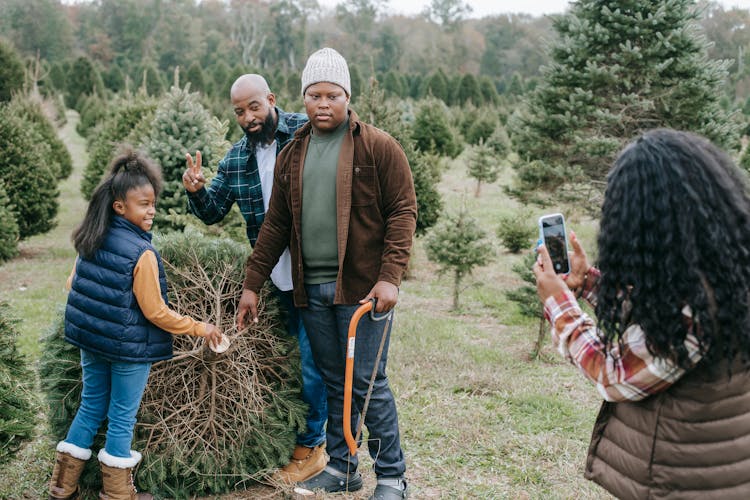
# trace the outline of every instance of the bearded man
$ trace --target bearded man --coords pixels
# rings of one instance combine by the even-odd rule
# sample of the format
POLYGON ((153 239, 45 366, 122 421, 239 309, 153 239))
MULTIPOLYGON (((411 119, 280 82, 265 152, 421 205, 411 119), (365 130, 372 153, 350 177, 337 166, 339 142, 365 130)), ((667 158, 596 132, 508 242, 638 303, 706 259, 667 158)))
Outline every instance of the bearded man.
MULTIPOLYGON (((217 173, 208 186, 201 170, 201 154, 197 151, 195 160, 187 153, 187 167, 182 179, 187 192, 190 211, 208 225, 221 221, 236 202, 246 222, 246 233, 251 246, 255 245, 271 196, 276 156, 292 138, 294 133, 308 121, 304 114, 287 113, 275 106, 275 97, 262 75, 246 74, 239 77, 231 86, 230 97, 238 125, 244 130, 244 135, 227 153, 219 163, 217 173)), ((290 484, 310 478, 323 470, 327 462, 325 450, 327 407, 326 389, 320 373, 313 360, 309 339, 292 296, 291 258, 288 248, 283 253, 270 275, 278 297, 287 313, 287 329, 290 335, 296 336, 299 342, 302 370, 302 398, 309 406, 306 431, 297 435, 297 444, 287 465, 275 475, 275 479, 290 484)))

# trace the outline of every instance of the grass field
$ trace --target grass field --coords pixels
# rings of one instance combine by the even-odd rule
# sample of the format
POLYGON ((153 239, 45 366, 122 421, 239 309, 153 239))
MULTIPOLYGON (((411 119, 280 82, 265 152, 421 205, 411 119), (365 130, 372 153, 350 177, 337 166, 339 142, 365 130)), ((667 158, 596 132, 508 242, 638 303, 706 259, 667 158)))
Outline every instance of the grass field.
MULTIPOLYGON (((522 317, 504 292, 521 284, 510 268, 522 256, 505 253, 494 235, 500 214, 520 210, 533 222, 545 210, 538 207, 522 207, 505 195, 500 184, 483 186, 481 198, 474 198, 475 182, 467 177, 461 156, 450 163, 440 187, 448 210, 455 210, 463 203, 495 242, 495 260, 489 265, 476 271, 461 295, 461 311, 451 311, 452 278, 438 275, 435 266, 425 258, 422 241, 417 240, 409 278, 403 285, 389 353, 389 374, 398 404, 403 445, 406 457, 412 499, 528 498, 579 499, 608 498, 604 491, 582 479, 585 454, 599 401, 593 388, 547 344, 538 360, 527 359, 537 335, 538 322, 522 317)), ((63 286, 74 259, 69 234, 86 209, 78 190, 85 157, 84 140, 75 134, 75 116, 73 112, 61 134, 74 157, 75 173, 61 185, 61 210, 57 230, 22 243, 20 256, 0 267, 0 298, 9 302, 21 321, 21 349, 34 364, 39 356, 39 338, 66 297, 63 286)), ((52 463, 52 443, 46 435, 41 413, 38 438, 24 448, 0 473, 0 498, 35 499, 44 497, 52 463)), ((589 221, 562 207, 549 207, 570 214, 569 224, 588 248, 592 246, 595 228, 589 221)), ((367 498, 375 481, 367 459, 362 463, 367 486, 357 495, 327 495, 331 498, 352 499, 367 498)), ((220 498, 258 498, 259 492, 249 491, 225 495, 220 498)), ((505 171, 502 182, 507 182, 511 172, 505 171)))

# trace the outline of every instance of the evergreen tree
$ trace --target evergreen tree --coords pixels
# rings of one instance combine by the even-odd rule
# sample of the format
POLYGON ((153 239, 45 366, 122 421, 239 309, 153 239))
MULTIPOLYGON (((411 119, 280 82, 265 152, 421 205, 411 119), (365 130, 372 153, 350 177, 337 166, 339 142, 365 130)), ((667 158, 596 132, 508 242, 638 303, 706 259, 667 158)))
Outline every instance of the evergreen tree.
POLYGON ((140 78, 136 81, 139 87, 144 89, 149 96, 160 96, 164 91, 164 84, 161 75, 155 65, 151 62, 148 62, 143 65, 138 73, 140 78))
POLYGON ((523 260, 513 265, 512 270, 524 283, 517 288, 506 292, 506 297, 517 304, 522 315, 539 321, 538 335, 529 357, 533 360, 538 358, 545 341, 548 331, 545 327, 546 323, 543 312, 543 305, 540 301, 537 293, 536 284, 536 279, 533 273, 532 268, 537 258, 536 251, 530 251, 523 256, 523 260))
POLYGON ((286 85, 286 90, 288 95, 292 100, 294 102, 299 102, 301 94, 301 74, 294 72, 287 74, 286 85))
POLYGON ((82 55, 76 59, 67 75, 67 89, 66 102, 69 107, 74 108, 79 102, 82 95, 91 95, 95 93, 102 97, 103 93, 103 82, 100 74, 90 59, 82 55))
POLYGON ((80 120, 76 126, 76 131, 83 137, 88 137, 89 133, 99 122, 105 118, 110 111, 105 101, 99 95, 95 94, 89 95, 85 94, 81 96, 81 104, 79 107, 80 120))
POLYGON ((19 352, 16 344, 18 337, 18 332, 16 328, 17 321, 11 317, 8 305, 4 302, 0 302, 0 463, 7 461, 19 448, 23 442, 29 439, 33 436, 36 418, 35 399, 33 395, 33 374, 27 364, 26 357, 19 352))
POLYGON ((103 79, 106 87, 113 92, 119 92, 125 89, 125 76, 121 68, 116 64, 112 64, 108 71, 103 74, 103 79))
POLYGON ((447 78, 448 85, 447 88, 446 104, 450 106, 460 105, 465 104, 458 101, 458 94, 461 84, 462 78, 462 74, 457 73, 447 78))
POLYGON ((488 264, 493 259, 493 250, 486 233, 478 225, 476 221, 467 214, 465 208, 462 208, 457 215, 449 215, 446 220, 438 225, 427 238, 426 249, 429 260, 439 265, 439 273, 453 273, 453 309, 458 311, 462 280, 471 273, 476 267, 488 264))
POLYGON ((50 145, 39 141, 39 137, 29 125, 14 114, 7 105, 0 105, 0 142, 2 149, 0 156, 0 180, 4 185, 12 209, 16 219, 21 239, 48 231, 57 225, 55 218, 58 210, 57 169, 53 170, 48 160, 51 154, 50 145))
POLYGON ((72 171, 72 158, 66 147, 57 135, 55 127, 45 114, 39 101, 30 96, 15 96, 9 106, 10 112, 30 126, 38 137, 38 141, 46 143, 49 147, 50 153, 46 160, 51 169, 55 171, 58 179, 63 179, 68 177, 72 171))
POLYGON ((462 76, 456 94, 456 104, 463 105, 469 102, 477 106, 483 105, 483 98, 476 78, 472 74, 468 73, 462 76))
POLYGON ((378 49, 376 53, 374 65, 375 70, 378 74, 396 70, 398 67, 400 58, 403 54, 403 49, 401 40, 395 31, 392 25, 386 24, 381 30, 374 44, 378 49))
POLYGON ((205 95, 207 86, 203 71, 201 65, 195 61, 190 64, 185 75, 185 81, 190 83, 190 89, 194 91, 199 92, 205 95))
POLYGON ((115 100, 107 111, 106 117, 89 138, 88 145, 88 159, 81 182, 81 192, 85 198, 89 199, 94 189, 98 184, 112 159, 119 144, 123 142, 127 143, 136 144, 141 134, 145 134, 144 128, 149 126, 156 108, 156 100, 143 94, 133 96, 125 95, 115 100))
POLYGON ((746 172, 750 173, 750 147, 746 147, 740 158, 739 164, 746 172))
POLYGON ((461 152, 462 148, 449 124, 448 116, 448 110, 444 103, 433 98, 422 101, 417 111, 412 133, 412 137, 416 142, 417 149, 424 152, 432 152, 454 158, 461 152))
POLYGON ((224 134, 226 125, 221 123, 204 108, 197 93, 191 93, 185 88, 173 87, 170 91, 161 98, 142 144, 145 153, 161 165, 164 183, 155 222, 160 230, 171 229, 182 229, 185 225, 175 219, 170 219, 170 215, 186 214, 187 208, 187 200, 182 181, 182 175, 186 167, 185 158, 186 153, 194 154, 198 150, 202 151, 203 165, 212 165, 225 146, 224 134))
POLYGON ((364 120, 389 133, 400 143, 407 157, 412 173, 417 202, 417 216, 416 235, 420 236, 436 223, 443 206, 443 201, 437 189, 441 177, 440 160, 437 156, 417 150, 409 129, 401 118, 400 110, 390 102, 384 100, 384 92, 377 85, 377 80, 371 80, 371 84, 368 89, 358 102, 358 112, 364 120))
POLYGON ((441 179, 441 158, 434 154, 422 152, 415 149, 411 140, 406 151, 412 173, 417 201, 418 214, 415 235, 421 236, 438 221, 443 207, 443 201, 438 186, 441 179))
POLYGON ((523 79, 519 72, 514 72, 511 78, 510 84, 509 84, 507 89, 507 93, 512 96, 521 96, 524 92, 524 88, 523 79))
POLYGON ((530 224, 527 210, 510 215, 507 215, 500 218, 497 234, 503 245, 512 253, 518 253, 522 250, 530 247, 534 232, 534 228, 530 224))
POLYGON ((509 152, 510 141, 504 127, 498 124, 491 135, 486 139, 485 144, 491 148, 496 156, 501 159, 507 156, 509 152))
POLYGON ((397 72, 391 70, 386 73, 383 83, 383 89, 387 97, 398 98, 405 96, 406 90, 402 80, 397 72))
POLYGON ((364 80, 358 66, 355 64, 349 64, 350 76, 350 83, 352 95, 352 99, 359 99, 360 96, 365 89, 364 80))
POLYGON ((286 75, 282 70, 273 71, 267 72, 266 80, 271 90, 277 92, 283 92, 286 87, 287 80, 286 75))
POLYGON ((491 148, 485 144, 480 140, 479 144, 473 147, 469 161, 468 170, 469 176, 477 180, 475 196, 479 198, 482 182, 488 183, 492 183, 496 181, 499 175, 500 165, 491 148))
POLYGON ((409 92, 409 97, 415 99, 419 99, 423 97, 422 90, 424 80, 421 74, 412 74, 408 76, 409 92))
POLYGON ((484 75, 479 78, 479 87, 483 102, 490 105, 494 105, 498 104, 499 96, 496 88, 491 79, 488 76, 484 75))
POLYGON ((431 74, 428 78, 423 81, 424 88, 420 93, 425 96, 431 95, 447 104, 449 103, 450 92, 448 79, 442 69, 438 69, 437 71, 431 74))
POLYGON ((18 249, 19 231, 15 216, 10 205, 10 199, 7 194, 2 182, 0 182, 0 262, 8 260, 18 255, 18 249))
POLYGON ((507 93, 508 89, 508 84, 506 80, 506 79, 501 76, 496 79, 495 83, 495 87, 498 93, 498 95, 504 95, 507 93))
POLYGON ((229 90, 234 80, 230 81, 230 77, 231 69, 227 63, 220 59, 213 64, 208 72, 213 81, 212 90, 212 95, 217 98, 225 100, 229 98, 229 90))
POLYGON ((701 133, 722 147, 735 148, 738 143, 738 126, 719 104, 727 74, 728 61, 708 60, 706 53, 708 42, 698 32, 695 25, 698 15, 692 0, 582 0, 573 3, 569 13, 553 20, 561 42, 552 47, 552 63, 543 72, 542 80, 530 96, 527 109, 518 115, 511 130, 518 153, 524 162, 539 161, 548 164, 547 174, 537 176, 537 181, 550 186, 556 184, 564 169, 581 169, 584 179, 603 180, 616 152, 626 143, 643 130, 662 126, 701 133))
POLYGON ((64 67, 62 63, 56 62, 50 66, 50 69, 46 79, 48 86, 52 88, 59 93, 65 93, 66 89, 66 75, 64 67))
POLYGON ((23 89, 24 83, 24 67, 20 58, 11 45, 0 39, 0 102, 9 101, 14 93, 23 89))
POLYGON ((469 144, 479 144, 482 140, 486 143, 498 127, 497 114, 494 110, 492 111, 477 111, 472 114, 472 118, 468 124, 468 129, 464 132, 466 140, 469 144))

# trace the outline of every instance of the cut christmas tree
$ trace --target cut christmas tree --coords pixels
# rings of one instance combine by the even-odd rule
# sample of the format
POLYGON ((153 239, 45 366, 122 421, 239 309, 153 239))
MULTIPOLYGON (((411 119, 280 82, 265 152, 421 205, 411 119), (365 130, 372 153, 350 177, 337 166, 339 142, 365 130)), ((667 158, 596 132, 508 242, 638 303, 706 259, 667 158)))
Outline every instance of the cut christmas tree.
MULTIPOLYGON (((193 231, 154 238, 163 258, 169 285, 170 306, 179 312, 218 325, 231 341, 229 349, 220 355, 211 351, 201 337, 174 336, 174 358, 153 365, 138 417, 134 448, 144 454, 136 476, 136 484, 140 490, 175 498, 228 492, 250 485, 272 469, 284 464, 294 446, 297 431, 304 430, 306 407, 300 398, 301 381, 296 340, 286 334, 280 309, 266 288, 261 295, 258 323, 238 332, 235 322, 236 309, 242 290, 243 269, 248 247, 229 240, 208 239, 193 231)), ((80 397, 80 368, 77 375, 55 373, 54 356, 47 356, 43 373, 55 439, 63 439, 80 397)), ((45 341, 45 352, 70 353, 62 337, 62 327, 45 341)), ((86 476, 84 483, 94 490, 97 479, 86 476)))

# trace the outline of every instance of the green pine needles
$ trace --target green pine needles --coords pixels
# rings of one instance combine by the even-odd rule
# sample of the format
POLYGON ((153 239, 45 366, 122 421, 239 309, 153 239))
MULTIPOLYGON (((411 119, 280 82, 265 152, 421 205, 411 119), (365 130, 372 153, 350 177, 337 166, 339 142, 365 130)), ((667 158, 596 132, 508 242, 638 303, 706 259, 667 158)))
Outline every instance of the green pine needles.
POLYGON ((433 231, 427 236, 426 249, 428 258, 439 265, 439 273, 453 273, 453 310, 459 310, 459 300, 462 281, 477 267, 488 264, 493 258, 494 253, 485 231, 480 228, 476 221, 467 214, 465 208, 462 208, 457 215, 448 215, 446 219, 435 227, 433 231))
POLYGON ((155 99, 140 93, 136 95, 125 95, 115 100, 106 111, 105 118, 97 128, 93 129, 88 138, 88 161, 84 171, 81 183, 81 191, 85 199, 90 199, 92 193, 101 180, 109 164, 112 160, 120 143, 127 142, 133 144, 138 144, 138 132, 144 133, 153 118, 157 103, 155 99))
POLYGON ((472 147, 471 153, 468 163, 468 175, 477 181, 475 193, 476 198, 480 196, 482 183, 494 183, 499 177, 501 167, 499 159, 489 145, 486 145, 482 139, 478 144, 472 147))
POLYGON ((6 462, 19 448, 22 444, 33 436, 35 424, 36 407, 37 403, 33 394, 33 375, 28 366, 26 358, 18 351, 16 343, 18 332, 16 328, 17 320, 10 316, 8 305, 4 302, 0 302, 0 463, 6 462))
POLYGON ((520 177, 526 188, 558 189, 560 183, 582 186, 593 181, 601 184, 617 152, 630 140, 647 129, 666 127, 697 132, 726 148, 738 147, 739 128, 731 113, 722 109, 719 102, 730 61, 709 60, 707 56, 708 41, 698 32, 695 2, 688 0, 581 0, 572 3, 569 13, 553 20, 560 39, 551 49, 552 63, 544 69, 540 83, 528 96, 527 106, 515 116, 509 129, 521 161, 520 177))
POLYGON ((55 227, 59 205, 57 184, 59 169, 50 159, 52 151, 48 143, 43 141, 33 126, 16 115, 9 105, 0 103, 0 142, 2 149, 0 156, 0 180, 3 184, 9 201, 9 207, 15 217, 21 239, 46 232, 55 227))
POLYGON ((160 100, 149 128, 141 143, 142 148, 148 156, 161 165, 164 180, 163 191, 159 200, 159 210, 155 219, 157 230, 182 229, 185 225, 169 215, 185 214, 187 210, 187 198, 182 182, 182 175, 186 167, 185 155, 189 152, 194 155, 197 150, 202 151, 203 165, 211 165, 219 159, 228 148, 224 138, 229 124, 218 121, 200 102, 200 95, 196 92, 190 93, 189 84, 184 88, 174 86, 160 100))

